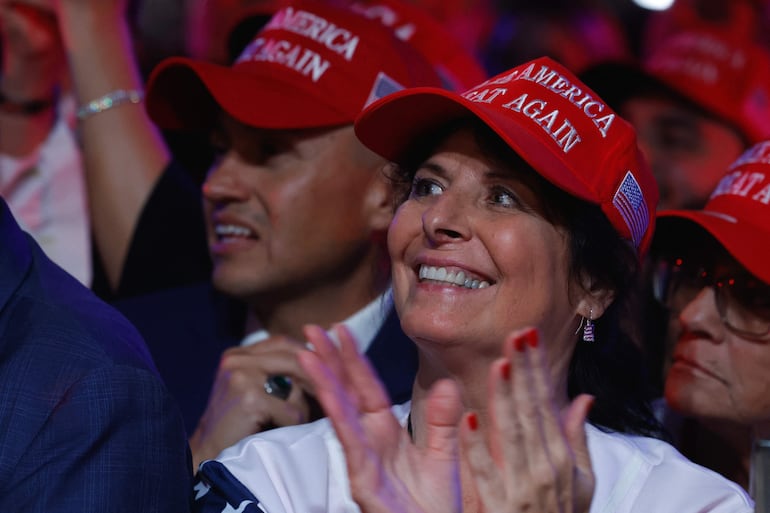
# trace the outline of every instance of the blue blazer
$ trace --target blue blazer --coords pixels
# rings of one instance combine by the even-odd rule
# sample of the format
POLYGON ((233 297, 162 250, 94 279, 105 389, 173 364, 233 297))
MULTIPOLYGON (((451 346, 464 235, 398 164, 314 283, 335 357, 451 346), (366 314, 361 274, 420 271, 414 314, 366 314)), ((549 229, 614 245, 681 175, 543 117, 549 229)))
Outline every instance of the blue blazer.
POLYGON ((192 477, 189 451, 179 410, 159 377, 141 337, 132 325, 51 261, 14 220, 5 202, 0 199, 0 511, 5 512, 180 512, 189 511, 189 489, 192 477))

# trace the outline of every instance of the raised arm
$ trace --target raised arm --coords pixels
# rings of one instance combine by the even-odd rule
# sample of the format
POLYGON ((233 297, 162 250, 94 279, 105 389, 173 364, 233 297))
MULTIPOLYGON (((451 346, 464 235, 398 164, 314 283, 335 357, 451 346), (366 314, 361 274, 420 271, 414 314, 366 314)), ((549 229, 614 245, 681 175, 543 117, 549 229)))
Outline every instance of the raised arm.
MULTIPOLYGON (((114 289, 119 282, 123 266, 136 224, 143 206, 169 160, 169 153, 158 131, 149 119, 141 103, 128 101, 100 112, 91 113, 79 122, 94 237, 110 284, 114 289)), ((139 73, 128 23, 125 17, 126 0, 53 0, 56 5, 62 35, 78 104, 82 106, 109 95, 116 97, 118 91, 134 92, 143 90, 143 80, 139 73)))

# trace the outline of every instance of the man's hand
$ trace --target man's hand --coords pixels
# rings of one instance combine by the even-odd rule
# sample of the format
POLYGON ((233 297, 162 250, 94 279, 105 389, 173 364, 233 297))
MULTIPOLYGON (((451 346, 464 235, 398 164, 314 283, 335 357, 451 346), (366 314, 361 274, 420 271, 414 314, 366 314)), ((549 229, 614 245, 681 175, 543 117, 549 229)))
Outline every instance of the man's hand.
POLYGON ((215 457, 222 450, 245 437, 271 428, 298 424, 310 421, 318 416, 311 390, 304 372, 298 364, 297 354, 305 348, 304 343, 281 336, 276 336, 253 345, 228 349, 223 354, 207 407, 190 441, 195 469, 203 460, 215 457), (292 384, 291 391, 285 400, 266 392, 265 383, 269 376, 284 376, 289 378, 292 384))

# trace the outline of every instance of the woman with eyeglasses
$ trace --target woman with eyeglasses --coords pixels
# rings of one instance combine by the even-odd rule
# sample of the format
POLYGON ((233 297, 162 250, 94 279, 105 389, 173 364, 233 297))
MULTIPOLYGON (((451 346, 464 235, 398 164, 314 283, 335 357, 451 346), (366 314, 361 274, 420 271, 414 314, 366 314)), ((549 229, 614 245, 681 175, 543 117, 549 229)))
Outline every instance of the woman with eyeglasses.
POLYGON ((763 142, 751 148, 735 162, 717 187, 703 210, 661 212, 653 245, 655 295, 671 313, 668 332, 669 352, 665 385, 665 400, 668 407, 684 417, 667 414, 666 420, 681 451, 695 461, 715 470, 749 489, 752 441, 770 438, 770 142, 763 142))

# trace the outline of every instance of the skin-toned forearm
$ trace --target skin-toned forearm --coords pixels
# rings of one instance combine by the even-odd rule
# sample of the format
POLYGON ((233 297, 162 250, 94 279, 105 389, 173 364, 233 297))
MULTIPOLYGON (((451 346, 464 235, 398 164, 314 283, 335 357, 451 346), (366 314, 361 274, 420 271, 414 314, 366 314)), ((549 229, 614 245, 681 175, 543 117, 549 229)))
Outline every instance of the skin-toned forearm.
MULTIPOLYGON (((115 289, 118 285, 133 232, 144 204, 169 159, 169 154, 157 130, 149 119, 142 105, 126 103, 91 116, 79 123, 81 134, 93 233, 110 283, 115 289)), ((137 67, 128 26, 123 14, 124 9, 111 0, 105 1, 60 0, 59 13, 62 34, 78 103, 82 105, 118 89, 142 89, 143 83, 137 67)))

